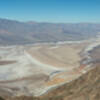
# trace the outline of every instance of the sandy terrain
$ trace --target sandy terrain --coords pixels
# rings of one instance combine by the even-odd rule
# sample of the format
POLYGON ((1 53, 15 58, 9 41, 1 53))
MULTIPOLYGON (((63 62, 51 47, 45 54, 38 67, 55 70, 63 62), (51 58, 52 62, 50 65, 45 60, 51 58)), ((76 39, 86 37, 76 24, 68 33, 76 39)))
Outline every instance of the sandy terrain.
POLYGON ((49 43, 43 44, 30 45, 22 46, 14 46, 0 47, 0 93, 2 93, 2 95, 9 95, 13 96, 26 95, 31 95, 38 96, 43 94, 53 88, 71 81, 77 78, 81 75, 87 72, 87 70, 91 69, 90 64, 91 66, 93 60, 92 58, 96 56, 94 55, 90 56, 90 51, 94 48, 100 44, 100 40, 98 39, 94 40, 90 39, 92 40, 82 42, 70 43, 65 42, 63 43, 57 43, 47 44, 49 43))
POLYGON ((48 64, 59 68, 64 68, 68 67, 70 68, 74 66, 74 65, 78 66, 78 62, 80 61, 80 56, 78 54, 78 50, 74 49, 72 46, 68 45, 62 45, 57 47, 53 46, 54 47, 50 46, 40 46, 40 48, 36 49, 35 48, 35 47, 30 48, 28 51, 28 53, 41 62, 46 63, 44 64, 48 64))

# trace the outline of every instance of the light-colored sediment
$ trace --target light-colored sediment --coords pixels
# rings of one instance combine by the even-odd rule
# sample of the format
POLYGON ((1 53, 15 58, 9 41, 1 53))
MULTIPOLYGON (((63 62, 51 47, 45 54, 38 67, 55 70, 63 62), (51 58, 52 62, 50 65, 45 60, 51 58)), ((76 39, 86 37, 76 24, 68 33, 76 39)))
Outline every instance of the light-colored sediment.
POLYGON ((80 56, 78 54, 78 50, 74 49, 72 46, 68 45, 62 45, 56 48, 52 47, 54 48, 52 49, 51 50, 52 46, 47 45, 49 46, 43 46, 42 48, 42 46, 38 49, 34 49, 35 47, 30 48, 27 52, 34 58, 35 58, 41 62, 55 67, 58 68, 64 68, 68 67, 70 68, 74 66, 75 65, 79 66, 78 65, 79 60, 80 62, 80 56))
POLYGON ((90 69, 89 65, 87 65, 87 60, 86 60, 80 64, 80 63, 84 58, 89 60, 92 59, 89 55, 89 51, 100 44, 100 42, 99 37, 95 42, 95 40, 80 42, 79 41, 75 43, 71 42, 57 43, 53 44, 55 43, 47 44, 49 43, 44 44, 40 44, 31 46, 17 46, 1 47, 0 50, 0 63, 1 61, 0 68, 0 93, 2 93, 2 95, 10 95, 14 96, 19 95, 32 95, 37 96, 41 95, 46 92, 55 87, 60 85, 71 81, 75 79, 81 75, 85 73, 90 69), (5 92, 5 93, 3 92, 4 90, 5 92))

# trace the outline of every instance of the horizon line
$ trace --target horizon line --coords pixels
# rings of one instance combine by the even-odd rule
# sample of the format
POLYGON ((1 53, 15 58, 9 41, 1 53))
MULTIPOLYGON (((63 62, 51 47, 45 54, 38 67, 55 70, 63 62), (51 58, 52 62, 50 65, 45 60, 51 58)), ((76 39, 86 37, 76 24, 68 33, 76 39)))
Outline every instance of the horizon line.
POLYGON ((0 19, 5 20, 15 21, 25 23, 31 22, 36 23, 46 23, 59 24, 82 24, 80 23, 87 24, 100 24, 100 22, 99 22, 94 21, 96 22, 92 21, 94 22, 90 21, 92 22, 88 21, 90 22, 86 21, 79 21, 75 22, 77 21, 69 22, 65 22, 61 21, 63 22, 59 21, 60 22, 52 21, 39 21, 35 20, 37 21, 33 20, 22 20, 11 18, 6 18, 0 17, 0 19))

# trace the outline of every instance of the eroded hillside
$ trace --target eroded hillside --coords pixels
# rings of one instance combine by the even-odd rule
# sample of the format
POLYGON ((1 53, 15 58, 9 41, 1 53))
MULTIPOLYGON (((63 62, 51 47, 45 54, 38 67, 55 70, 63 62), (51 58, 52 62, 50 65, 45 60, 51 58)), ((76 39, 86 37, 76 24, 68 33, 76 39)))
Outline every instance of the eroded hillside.
POLYGON ((95 67, 87 73, 79 78, 73 81, 58 88, 39 98, 29 97, 24 96, 11 98, 7 97, 6 96, 5 100, 100 100, 100 64, 97 64, 99 65, 95 65, 97 66, 95 67))

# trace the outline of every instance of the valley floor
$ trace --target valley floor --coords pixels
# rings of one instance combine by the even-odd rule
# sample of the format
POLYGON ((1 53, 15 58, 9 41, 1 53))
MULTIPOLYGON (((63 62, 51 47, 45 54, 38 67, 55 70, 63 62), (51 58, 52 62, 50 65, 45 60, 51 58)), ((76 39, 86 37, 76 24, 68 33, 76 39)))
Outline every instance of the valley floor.
POLYGON ((96 58, 93 52, 92 55, 90 55, 91 51, 99 45, 100 45, 100 42, 99 37, 97 40, 93 39, 80 42, 72 43, 74 42, 68 43, 70 42, 59 43, 55 43, 47 44, 49 43, 43 44, 30 45, 22 46, 14 46, 0 47, 0 96, 23 96, 21 95, 29 96, 40 96, 45 93, 47 93, 54 88, 55 88, 76 79, 77 78, 84 74, 89 70, 93 68, 92 65, 98 61, 99 62, 98 58, 100 57, 96 58))

